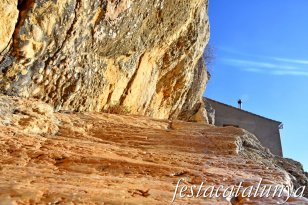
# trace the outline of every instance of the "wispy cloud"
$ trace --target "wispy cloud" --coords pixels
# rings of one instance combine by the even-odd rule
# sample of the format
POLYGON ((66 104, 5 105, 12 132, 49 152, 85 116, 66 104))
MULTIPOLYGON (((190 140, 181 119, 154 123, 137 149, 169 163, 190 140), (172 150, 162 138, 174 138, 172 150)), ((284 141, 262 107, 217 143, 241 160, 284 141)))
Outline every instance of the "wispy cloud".
POLYGON ((283 58, 279 58, 275 57, 271 59, 282 62, 289 63, 299 64, 308 65, 308 60, 295 59, 283 58))
POLYGON ((244 56, 248 58, 255 58, 262 59, 273 60, 277 62, 286 63, 290 63, 299 64, 308 65, 308 59, 295 59, 291 58, 275 57, 270 57, 262 55, 254 54, 247 52, 240 51, 230 47, 221 46, 217 46, 214 48, 226 54, 237 55, 244 57, 244 56))
POLYGON ((221 58, 220 61, 226 65, 234 67, 242 70, 247 72, 260 73, 275 75, 303 76, 308 77, 308 59, 297 59, 287 58, 256 55, 247 54, 245 53, 226 48, 218 48, 224 51, 225 55, 223 56, 234 56, 230 57, 221 58))
POLYGON ((243 66, 250 67, 248 66, 260 68, 277 69, 295 70, 297 69, 297 67, 293 65, 285 65, 269 62, 264 62, 248 60, 236 59, 226 58, 221 60, 226 63, 235 65, 239 66, 243 66))
POLYGON ((249 68, 243 68, 244 72, 245 71, 256 73, 261 73, 264 71, 262 69, 258 68, 253 68, 247 67, 249 68))
POLYGON ((291 59, 273 58, 271 62, 270 60, 266 61, 251 60, 232 58, 225 58, 221 59, 222 62, 223 63, 230 66, 235 67, 248 72, 260 73, 264 73, 274 75, 279 75, 300 76, 304 76, 308 77, 308 61, 302 60, 293 60, 291 59))
POLYGON ((308 78, 308 71, 273 71, 273 74, 278 75, 285 75, 300 76, 307 76, 308 78))

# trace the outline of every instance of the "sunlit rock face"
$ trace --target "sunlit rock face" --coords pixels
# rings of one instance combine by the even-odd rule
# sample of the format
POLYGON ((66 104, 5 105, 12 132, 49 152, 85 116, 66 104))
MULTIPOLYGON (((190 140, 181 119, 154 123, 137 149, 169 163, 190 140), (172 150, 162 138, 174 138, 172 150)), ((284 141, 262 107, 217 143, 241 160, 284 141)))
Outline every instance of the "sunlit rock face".
MULTIPOLYGON (((13 35, 15 29, 15 25, 17 22, 18 16, 17 1, 15 0, 2 0, 0 4, 0 50, 0 54, 5 50, 6 50, 10 43, 12 35, 13 35)), ((1 60, 2 54, 0 57, 1 60)))
MULTIPOLYGON (((202 123, 193 123, 174 120, 156 120, 142 116, 127 116, 102 113, 54 113, 49 105, 35 100, 29 100, 5 96, 0 96, 0 204, 124 204, 151 204, 155 205, 170 204, 174 195, 176 185, 179 179, 183 179, 181 186, 199 186, 203 181, 205 187, 212 186, 233 186, 243 182, 242 194, 247 186, 256 186, 262 177, 264 185, 275 185, 279 184, 301 186, 306 182, 302 172, 294 162, 282 159, 277 160, 267 149, 262 146, 255 136, 241 129, 230 127, 220 128, 202 123)), ((282 204, 286 196, 280 197, 236 197, 232 198, 222 197, 215 198, 189 197, 180 198, 178 189, 175 204, 245 204, 282 204)), ((287 204, 308 204, 307 199, 290 197, 287 204)), ((195 197, 197 192, 195 188, 195 197)))
POLYGON ((2 51, 0 61, 0 91, 5 94, 23 97, 34 97, 50 104, 57 110, 86 111, 99 111, 106 110, 115 105, 126 109, 129 113, 150 116, 157 118, 180 118, 199 121, 200 117, 192 116, 197 112, 202 113, 201 118, 207 115, 201 110, 201 98, 207 79, 205 68, 200 71, 201 56, 209 38, 209 28, 207 12, 207 0, 148 0, 95 0, 91 1, 73 0, 60 0, 56 1, 34 0, 14 1, 6 0, 0 7, 1 22, 0 31, 0 51, 2 51))

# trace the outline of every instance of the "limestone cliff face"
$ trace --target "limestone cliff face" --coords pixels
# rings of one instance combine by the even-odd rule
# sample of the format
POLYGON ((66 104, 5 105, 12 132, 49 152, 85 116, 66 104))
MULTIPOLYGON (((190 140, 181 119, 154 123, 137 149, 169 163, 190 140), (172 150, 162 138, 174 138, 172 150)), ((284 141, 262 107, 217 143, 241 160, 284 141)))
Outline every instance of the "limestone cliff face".
POLYGON ((205 70, 200 70, 201 56, 209 38, 209 28, 207 12, 207 0, 98 0, 89 1, 81 0, 61 0, 55 1, 33 0, 19 0, 17 6, 17 0, 5 0, 0 6, 0 71, 0 89, 2 93, 23 97, 34 97, 52 105, 58 110, 89 111, 97 111, 106 110, 113 106, 125 107, 130 113, 151 116, 157 118, 178 118, 193 119, 193 115, 201 109, 200 113, 204 112, 200 105, 202 93, 206 82, 205 70))

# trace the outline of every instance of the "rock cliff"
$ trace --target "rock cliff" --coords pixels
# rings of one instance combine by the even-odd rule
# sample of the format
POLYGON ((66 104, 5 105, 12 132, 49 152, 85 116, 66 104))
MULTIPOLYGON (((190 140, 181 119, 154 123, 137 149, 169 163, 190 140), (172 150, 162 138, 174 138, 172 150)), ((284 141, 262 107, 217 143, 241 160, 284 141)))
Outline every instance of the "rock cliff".
MULTIPOLYGON (((209 76, 201 56, 209 38, 209 27, 207 13, 207 0, 58 0, 54 1, 38 0, 3 0, 0 4, 0 190, 0 205, 28 204, 167 204, 171 202, 177 181, 183 178, 185 185, 196 185, 205 182, 209 185, 234 185, 244 181, 244 187, 255 185, 261 177, 266 185, 282 184, 297 187, 308 184, 307 174, 297 162, 276 157, 269 153, 252 134, 237 128, 219 128, 203 123, 207 121, 213 123, 213 112, 206 113, 201 97, 209 76), (100 112, 125 113, 130 115, 117 115, 100 112)), ((285 195, 281 198, 270 197, 266 198, 245 197, 217 198, 209 200, 178 198, 175 204, 275 204, 285 200, 285 195)), ((308 204, 307 199, 290 197, 288 204, 308 204)))
MULTIPOLYGON (((186 185, 199 185, 204 182, 208 185, 235 185, 243 181, 243 187, 254 185, 263 177, 263 184, 272 185, 281 184, 290 185, 294 183, 294 179, 258 141, 254 136, 243 130, 231 127, 223 128, 217 128, 211 125, 179 121, 161 120, 156 120, 145 117, 94 113, 52 113, 46 104, 29 100, 23 101, 15 98, 1 97, 0 102, 13 101, 19 112, 8 108, 0 112, 1 116, 5 114, 10 121, 0 122, 0 204, 123 204, 170 204, 178 180, 183 178, 186 185), (53 128, 56 132, 48 132, 47 127, 53 128), (31 102, 35 105, 36 109, 29 106, 31 102), (54 119, 47 119, 50 115, 54 119), (43 121, 47 126, 42 126, 43 121)), ((174 204, 275 204, 282 201, 286 198, 265 197, 261 198, 223 198, 223 197, 204 200, 195 198, 191 199, 178 197, 174 204)), ((291 197, 287 204, 308 204, 306 198, 297 198, 291 197)), ((301 171, 292 164, 292 170, 301 175, 301 171)))
POLYGON ((55 1, 33 0, 5 0, 0 6, 0 72, 0 91, 5 94, 22 97, 34 97, 50 104, 57 110, 82 111, 97 111, 108 110, 115 106, 125 108, 129 113, 149 116, 157 118, 179 118, 191 120, 200 119, 200 113, 206 117, 201 101, 207 77, 202 60, 202 54, 209 38, 209 26, 207 12, 207 0, 170 0, 166 1, 156 0, 95 0, 91 1, 77 0, 61 0, 55 1), (199 111, 198 117, 192 116, 199 111))

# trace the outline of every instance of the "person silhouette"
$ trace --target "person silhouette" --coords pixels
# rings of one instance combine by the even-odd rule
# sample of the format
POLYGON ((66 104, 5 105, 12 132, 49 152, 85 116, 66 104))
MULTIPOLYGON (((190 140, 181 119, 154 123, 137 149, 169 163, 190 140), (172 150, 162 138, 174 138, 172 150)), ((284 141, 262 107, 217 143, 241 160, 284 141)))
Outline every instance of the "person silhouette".
POLYGON ((240 98, 238 101, 238 108, 241 109, 242 107, 242 100, 240 98))

